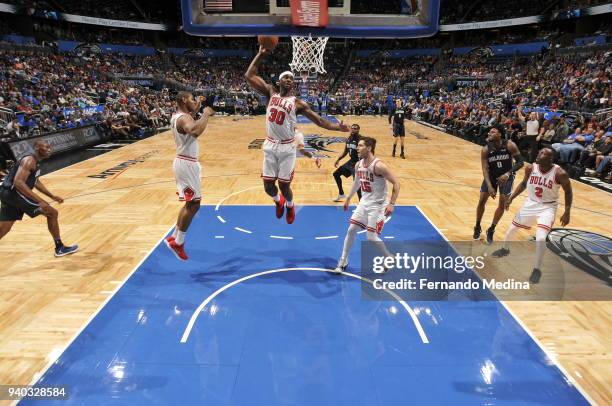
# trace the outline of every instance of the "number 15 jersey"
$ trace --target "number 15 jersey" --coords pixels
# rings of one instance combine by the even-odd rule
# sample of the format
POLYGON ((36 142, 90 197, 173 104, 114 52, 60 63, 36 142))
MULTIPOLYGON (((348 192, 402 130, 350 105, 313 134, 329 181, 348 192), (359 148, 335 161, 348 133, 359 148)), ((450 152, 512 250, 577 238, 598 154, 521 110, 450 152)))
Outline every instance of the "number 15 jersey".
POLYGON ((376 164, 381 161, 376 157, 367 167, 363 159, 358 162, 357 165, 356 175, 359 180, 362 194, 362 197, 359 203, 361 205, 386 205, 387 201, 387 180, 381 176, 375 174, 376 164))

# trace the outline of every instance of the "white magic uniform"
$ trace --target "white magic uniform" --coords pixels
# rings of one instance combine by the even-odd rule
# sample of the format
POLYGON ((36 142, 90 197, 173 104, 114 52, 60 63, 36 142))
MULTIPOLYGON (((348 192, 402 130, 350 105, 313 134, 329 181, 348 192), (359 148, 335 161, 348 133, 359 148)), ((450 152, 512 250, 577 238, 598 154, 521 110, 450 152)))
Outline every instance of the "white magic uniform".
POLYGON ((560 184, 556 181, 556 176, 559 166, 555 164, 548 172, 542 173, 538 164, 533 164, 533 168, 527 183, 528 196, 519 212, 515 217, 512 224, 519 228, 530 229, 534 223, 549 232, 554 224, 558 204, 559 190, 560 184))
POLYGON ((385 217, 384 212, 388 203, 387 198, 387 180, 381 176, 375 174, 376 164, 381 161, 376 157, 367 167, 362 159, 356 165, 356 177, 360 182, 362 197, 349 222, 369 231, 380 234, 384 226, 385 217))
POLYGON ((296 159, 295 128, 297 122, 296 107, 296 96, 281 97, 278 93, 272 95, 267 107, 266 121, 267 137, 263 145, 264 159, 262 173, 262 178, 266 180, 276 180, 287 183, 292 181, 296 159))
POLYGON ((180 201, 194 201, 201 200, 201 181, 200 176, 201 170, 201 166, 198 161, 199 153, 199 146, 197 138, 187 134, 180 133, 177 129, 177 122, 180 117, 187 113, 178 112, 172 115, 170 122, 177 150, 177 155, 173 163, 173 169, 180 201))

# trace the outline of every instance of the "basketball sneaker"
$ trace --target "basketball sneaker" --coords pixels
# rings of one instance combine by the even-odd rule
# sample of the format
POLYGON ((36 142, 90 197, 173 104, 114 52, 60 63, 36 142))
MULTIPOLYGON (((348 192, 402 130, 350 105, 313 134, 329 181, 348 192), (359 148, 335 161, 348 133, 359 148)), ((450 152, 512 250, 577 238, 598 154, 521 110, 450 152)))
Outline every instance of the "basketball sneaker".
POLYGON ((493 240, 495 229, 491 227, 487 229, 486 234, 486 242, 489 246, 490 245, 493 243, 493 240))
POLYGON ((283 195, 280 195, 280 200, 277 202, 275 202, 276 208, 276 217, 279 219, 283 217, 285 205, 285 199, 283 195))
POLYGON ((175 241, 175 237, 174 237, 171 235, 165 238, 166 243, 168 243, 172 241, 175 241))
POLYGON ((77 252, 78 250, 78 245, 69 246, 61 245, 61 246, 56 248, 55 251, 54 256, 56 257, 60 257, 72 254, 77 252))
POLYGON ((342 202, 346 197, 346 195, 344 194, 339 194, 334 201, 335 202, 342 202))
POLYGON ((166 240, 166 244, 167 246, 174 254, 178 259, 184 261, 188 260, 188 257, 184 249, 184 244, 180 245, 179 245, 174 239, 170 241, 166 240))
POLYGON ((292 224, 294 222, 296 214, 295 211, 295 205, 286 208, 287 212, 286 213, 286 221, 288 224, 292 224))
POLYGON ((540 279, 542 274, 540 270, 536 268, 534 268, 530 276, 529 281, 530 283, 535 284, 539 283, 540 279))
POLYGON ((492 255, 493 257, 498 258, 504 257, 510 254, 510 250, 506 248, 501 248, 493 252, 492 255))
POLYGON ((406 159, 405 156, 404 152, 401 152, 400 157, 400 158, 405 159, 406 159))
POLYGON ((480 239, 481 231, 482 231, 480 226, 475 226, 474 229, 473 236, 473 240, 478 240, 480 239))
POLYGON ((341 258, 341 260, 339 260, 338 264, 334 270, 334 273, 339 274, 340 274, 345 271, 348 266, 348 261, 344 260, 344 262, 341 258))

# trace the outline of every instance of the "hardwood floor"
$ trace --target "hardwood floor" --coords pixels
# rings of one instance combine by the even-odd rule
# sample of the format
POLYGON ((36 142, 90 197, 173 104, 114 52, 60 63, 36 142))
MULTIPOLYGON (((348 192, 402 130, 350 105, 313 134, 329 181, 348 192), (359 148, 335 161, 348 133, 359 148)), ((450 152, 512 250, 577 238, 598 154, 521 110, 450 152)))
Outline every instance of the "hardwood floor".
MULTIPOLYGON (((59 259, 53 257, 53 242, 47 232, 44 218, 29 219, 18 223, 0 243, 0 255, 3 259, 0 276, 0 384, 27 384, 35 380, 48 363, 52 362, 175 222, 179 207, 171 165, 175 153, 172 137, 165 133, 49 174, 42 179, 50 190, 67 200, 59 206, 62 237, 67 244, 80 244, 80 253, 59 259), (115 167, 119 167, 105 178, 91 177, 115 167)), ((400 176, 402 188, 398 204, 418 205, 449 240, 470 240, 481 178, 478 146, 412 122, 407 124, 406 146, 408 159, 390 158, 392 139, 386 117, 348 117, 344 121, 360 123, 363 134, 378 138, 377 155, 400 176), (412 133, 426 135, 430 139, 417 139, 412 133)), ((612 341, 609 333, 612 326, 612 301, 515 302, 505 303, 552 355, 598 404, 612 404, 612 341)), ((271 204, 260 185, 261 150, 247 148, 253 140, 264 138, 264 117, 236 120, 229 117, 214 117, 200 142, 203 171, 203 204, 216 204, 231 193, 240 192, 225 199, 225 204, 271 204)), ((612 194, 573 181, 574 195, 571 227, 610 235, 612 194)), ((294 187, 296 204, 331 204, 337 192, 332 176, 335 153, 318 170, 312 160, 298 159, 294 187)), ((511 218, 522 202, 522 197, 503 218, 498 228, 497 238, 502 239, 511 218)), ((304 124, 300 131, 331 136, 340 135, 304 124)), ((490 224, 496 202, 490 202, 482 224, 490 224)), ((329 148, 340 152, 343 144, 332 144, 329 148)))

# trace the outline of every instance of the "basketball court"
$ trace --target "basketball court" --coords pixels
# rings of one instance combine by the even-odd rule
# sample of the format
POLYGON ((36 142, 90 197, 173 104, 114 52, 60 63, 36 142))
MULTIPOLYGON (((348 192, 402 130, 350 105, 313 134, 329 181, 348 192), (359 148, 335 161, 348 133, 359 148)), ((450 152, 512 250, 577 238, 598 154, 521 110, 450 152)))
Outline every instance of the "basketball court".
MULTIPOLYGON (((299 127, 324 163, 319 170, 310 159, 298 158, 293 185, 298 214, 292 226, 276 219, 270 198, 264 192, 260 179, 262 151, 256 147, 265 137, 266 118, 213 117, 200 141, 203 203, 190 228, 186 245, 191 260, 180 263, 163 242, 174 226, 179 208, 172 166, 176 151, 170 131, 49 173, 44 184, 66 200, 59 208, 63 239, 82 248, 73 256, 55 259, 43 217, 20 222, 0 243, 5 265, 0 273, 0 383, 67 387, 68 400, 45 400, 44 404, 73 405, 272 405, 305 405, 476 404, 553 404, 557 405, 610 404, 611 301, 404 301, 392 294, 386 301, 363 300, 362 287, 371 277, 361 272, 360 243, 354 244, 348 269, 341 275, 333 274, 350 217, 334 199, 333 163, 342 150, 344 134, 328 131, 302 121, 299 127)), ((393 141, 387 117, 340 116, 333 119, 360 124, 362 134, 378 139, 376 154, 402 181, 396 210, 381 234, 384 241, 459 241, 470 240, 482 177, 479 146, 411 121, 406 124, 406 160, 390 157, 393 141)), ((419 13, 407 15, 403 28, 391 27, 387 20, 353 20, 332 10, 327 35, 349 37, 427 36, 437 30, 438 1, 423 1, 419 13)), ((607 235, 610 231, 612 198, 605 192, 573 181, 574 197, 571 228, 607 235)), ((189 1, 183 0, 185 30, 192 34, 247 34, 236 27, 241 16, 205 16, 189 1)), ((270 15, 247 29, 248 34, 308 34, 308 29, 271 25, 270 15)), ((495 237, 501 239, 519 206, 519 201, 502 218, 495 237)), ((605 283, 575 268, 574 280, 606 289, 605 283)), ((489 202, 483 224, 491 221, 494 205, 489 202)), ((19 405, 43 403, 24 399, 19 405)), ((525 231, 520 237, 527 242, 531 235, 525 231)), ((516 266, 519 276, 530 271, 516 266)))

